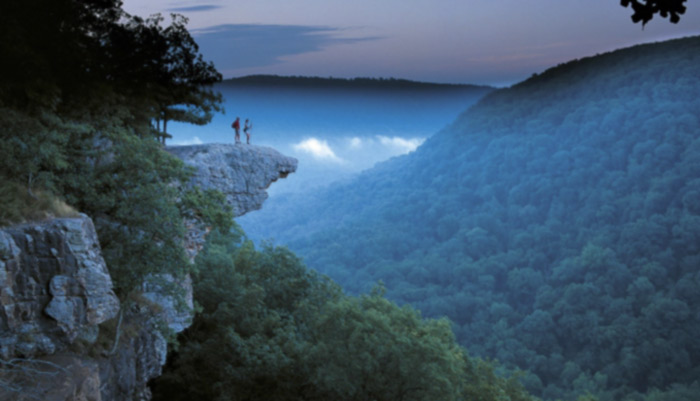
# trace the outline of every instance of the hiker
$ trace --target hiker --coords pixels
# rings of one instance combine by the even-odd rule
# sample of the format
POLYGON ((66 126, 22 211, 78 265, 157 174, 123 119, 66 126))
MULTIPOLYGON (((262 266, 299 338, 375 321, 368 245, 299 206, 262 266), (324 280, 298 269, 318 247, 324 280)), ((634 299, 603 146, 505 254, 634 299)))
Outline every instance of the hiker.
POLYGON ((235 143, 237 144, 241 143, 240 140, 240 118, 238 117, 236 117, 235 121, 234 121, 231 126, 235 131, 235 143))
POLYGON ((252 123, 249 122, 249 119, 246 119, 243 131, 244 131, 245 134, 247 139, 247 144, 250 144, 250 135, 251 135, 250 131, 252 128, 252 123))

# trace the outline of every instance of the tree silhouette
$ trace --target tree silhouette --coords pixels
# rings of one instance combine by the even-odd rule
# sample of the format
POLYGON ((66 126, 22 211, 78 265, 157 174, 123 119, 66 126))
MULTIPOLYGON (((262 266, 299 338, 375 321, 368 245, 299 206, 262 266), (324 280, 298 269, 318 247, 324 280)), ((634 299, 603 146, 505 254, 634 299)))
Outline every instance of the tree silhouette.
POLYGON ((631 18, 634 23, 640 22, 644 25, 653 18, 654 15, 658 13, 664 18, 669 17, 670 22, 674 23, 678 23, 680 19, 680 15, 685 13, 686 9, 684 4, 687 0, 659 0, 655 1, 651 0, 621 0, 621 4, 623 7, 627 7, 631 4, 634 13, 631 18))

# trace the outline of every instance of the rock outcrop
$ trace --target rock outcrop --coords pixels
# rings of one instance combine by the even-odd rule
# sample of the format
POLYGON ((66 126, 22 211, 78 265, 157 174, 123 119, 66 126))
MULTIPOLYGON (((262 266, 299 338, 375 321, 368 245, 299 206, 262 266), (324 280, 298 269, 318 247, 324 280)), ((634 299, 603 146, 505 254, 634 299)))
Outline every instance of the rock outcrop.
POLYGON ((17 399, 22 394, 30 399, 55 400, 150 400, 148 381, 160 375, 167 356, 167 341, 163 334, 163 324, 174 333, 182 331, 191 323, 193 310, 192 285, 189 275, 180 280, 170 276, 153 276, 146 280, 141 298, 121 304, 112 289, 112 281, 101 253, 97 236, 91 219, 83 215, 77 218, 61 218, 0 229, 0 379, 0 400, 17 399), (108 329, 99 325, 111 319, 108 329))
POLYGON ((189 275, 180 280, 170 276, 154 276, 147 279, 139 300, 127 302, 121 305, 112 288, 112 281, 101 253, 97 236, 91 219, 83 215, 77 218, 59 218, 36 223, 13 226, 0 230, 0 357, 14 369, 0 364, 0 400, 18 398, 21 391, 29 399, 56 400, 150 400, 148 381, 160 375, 167 356, 167 341, 163 334, 163 324, 173 333, 181 332, 191 323, 193 307, 192 284, 189 275), (101 333, 100 324, 111 319, 111 327, 101 333))
POLYGON ((112 288, 112 281, 101 253, 97 236, 91 219, 82 215, 76 218, 59 218, 36 223, 19 225, 0 230, 0 356, 4 362, 0 376, 0 399, 38 399, 47 400, 100 399, 100 379, 97 361, 73 355, 71 350, 77 343, 94 344, 98 338, 100 324, 115 317, 121 305, 112 288), (7 364, 14 368, 9 370, 7 364))
POLYGON ((283 155, 271 148, 251 145, 217 144, 166 147, 167 151, 181 159, 188 165, 194 167, 195 175, 189 184, 197 186, 204 190, 211 189, 217 189, 226 195, 227 202, 233 209, 235 216, 240 216, 248 212, 260 209, 268 196, 266 190, 271 184, 280 178, 284 178, 297 169, 297 160, 283 155))
MULTIPOLYGON (((138 299, 120 304, 112 289, 112 282, 102 256, 92 220, 82 214, 79 218, 61 218, 0 229, 0 384, 0 399, 20 399, 113 401, 150 400, 148 381, 160 375, 167 355, 167 343, 162 326, 177 334, 191 324, 193 305, 191 280, 188 276, 183 279, 160 275, 147 278, 138 299)), ((195 177, 187 184, 222 191, 236 216, 260 208, 267 195, 266 190, 270 184, 296 170, 297 161, 268 148, 248 145, 215 145, 170 147, 167 150, 195 168, 195 177)), ((184 245, 192 261, 203 244, 209 229, 195 218, 186 221, 188 231, 184 245)))
POLYGON ((20 225, 0 230, 0 355, 5 359, 16 357, 33 357, 38 354, 52 354, 66 348, 79 338, 88 341, 96 336, 99 324, 116 316, 119 310, 119 302, 112 289, 112 282, 101 254, 98 239, 92 222, 86 215, 76 218, 60 218, 41 223, 20 225))

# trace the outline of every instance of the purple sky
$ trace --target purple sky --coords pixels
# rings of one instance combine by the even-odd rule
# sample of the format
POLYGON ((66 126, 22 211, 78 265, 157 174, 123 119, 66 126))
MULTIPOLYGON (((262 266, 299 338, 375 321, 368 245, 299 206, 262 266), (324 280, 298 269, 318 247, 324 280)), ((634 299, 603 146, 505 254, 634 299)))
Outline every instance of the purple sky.
POLYGON ((254 74, 300 75, 330 77, 390 77, 437 82, 509 85, 562 62, 635 44, 700 34, 700 2, 689 1, 688 10, 677 26, 657 16, 644 28, 630 21, 631 9, 621 7, 618 0, 286 0, 188 0, 123 0, 126 12, 146 17, 151 14, 177 12, 191 19, 188 27, 200 45, 205 59, 213 61, 225 78, 254 74))

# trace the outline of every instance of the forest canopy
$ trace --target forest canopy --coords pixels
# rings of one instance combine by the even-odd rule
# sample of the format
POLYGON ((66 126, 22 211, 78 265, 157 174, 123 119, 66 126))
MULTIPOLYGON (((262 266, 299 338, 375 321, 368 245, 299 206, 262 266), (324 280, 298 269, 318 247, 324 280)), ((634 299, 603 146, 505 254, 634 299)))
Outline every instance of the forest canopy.
POLYGON ((407 305, 401 308, 384 298, 381 286, 360 297, 346 296, 335 283, 304 266, 298 258, 286 249, 267 245, 260 250, 255 249, 236 227, 232 232, 213 232, 196 261, 195 297, 202 306, 191 327, 180 335, 181 346, 169 356, 164 375, 155 381, 153 387, 155 400, 398 400, 411 401, 434 400, 533 401, 515 378, 505 379, 496 374, 492 364, 469 356, 456 342, 447 319, 423 319, 419 312, 407 305))
POLYGON ((570 399, 590 391, 605 400, 638 399, 675 388, 679 395, 693 386, 700 374, 700 316, 693 311, 700 309, 700 180, 700 100, 700 38, 695 37, 635 47, 563 64, 512 87, 492 92, 410 155, 392 159, 360 175, 357 179, 295 199, 293 195, 270 200, 262 217, 247 221, 251 236, 276 239, 300 255, 310 267, 330 276, 351 293, 364 293, 381 279, 391 300, 416 307, 428 318, 449 317, 459 342, 474 355, 497 359, 507 366, 530 371, 522 380, 532 392, 548 399, 570 399))

